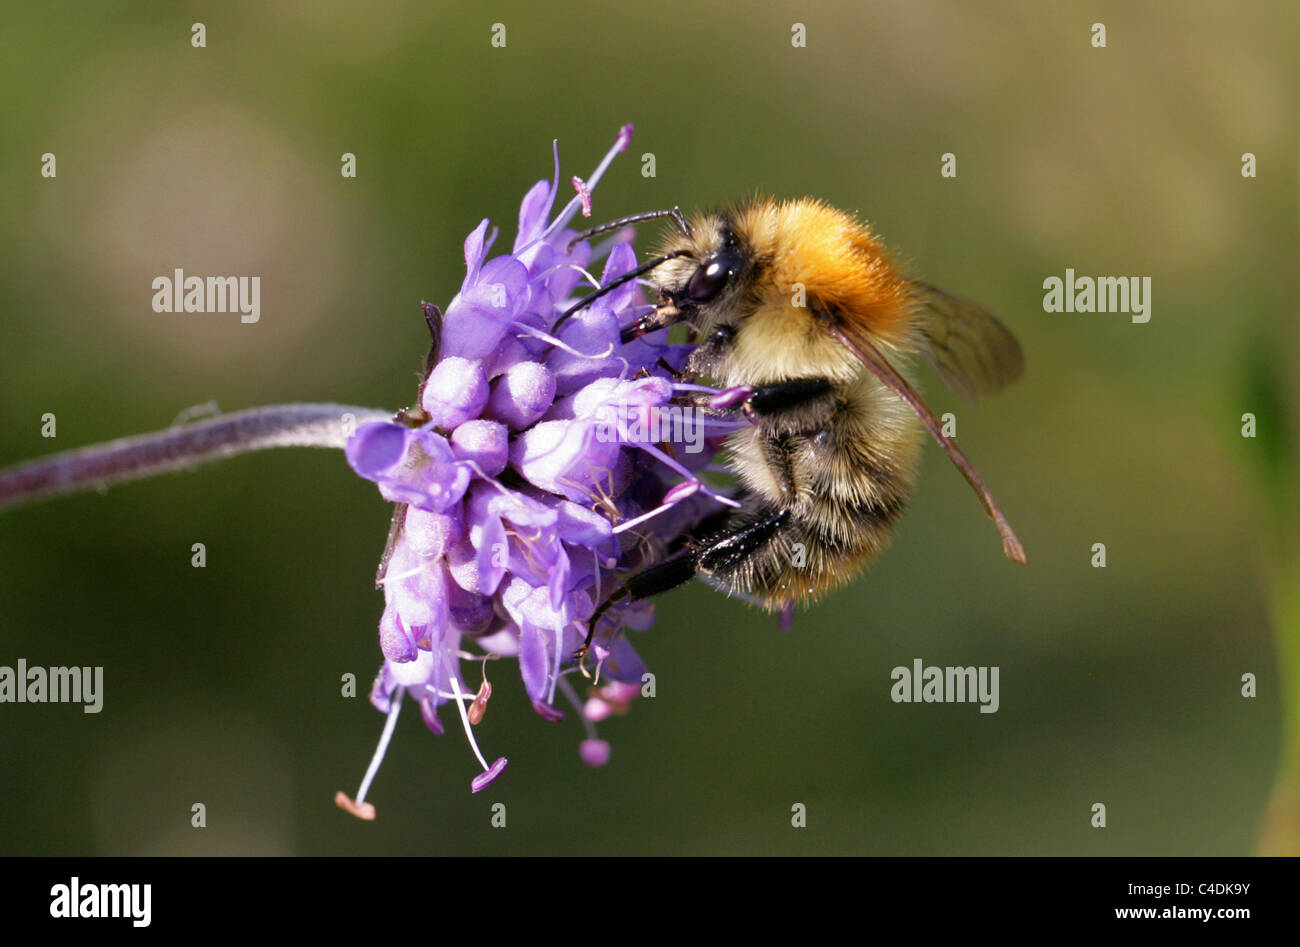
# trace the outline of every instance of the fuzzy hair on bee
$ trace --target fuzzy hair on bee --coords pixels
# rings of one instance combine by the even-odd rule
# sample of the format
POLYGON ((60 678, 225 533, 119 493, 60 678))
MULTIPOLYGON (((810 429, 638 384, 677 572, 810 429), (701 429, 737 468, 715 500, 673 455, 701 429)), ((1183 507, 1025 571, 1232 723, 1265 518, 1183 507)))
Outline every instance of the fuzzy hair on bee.
POLYGON ((630 579, 608 602, 648 597, 696 576, 724 591, 778 612, 812 602, 854 577, 885 549, 914 487, 924 434, 927 428, 973 487, 998 527, 1007 557, 1024 564, 1024 550, 978 473, 941 426, 908 377, 917 359, 929 361, 944 382, 970 399, 1000 390, 1024 370, 1020 345, 1000 321, 977 305, 906 277, 886 246, 868 225, 818 199, 757 199, 715 213, 699 214, 688 220, 675 209, 616 222, 672 216, 680 231, 667 235, 656 258, 638 270, 658 295, 656 309, 623 331, 626 339, 685 321, 697 342, 685 366, 686 376, 706 378, 742 397, 741 410, 754 423, 729 436, 729 466, 740 482, 741 509, 721 514, 687 541, 679 555, 630 579))

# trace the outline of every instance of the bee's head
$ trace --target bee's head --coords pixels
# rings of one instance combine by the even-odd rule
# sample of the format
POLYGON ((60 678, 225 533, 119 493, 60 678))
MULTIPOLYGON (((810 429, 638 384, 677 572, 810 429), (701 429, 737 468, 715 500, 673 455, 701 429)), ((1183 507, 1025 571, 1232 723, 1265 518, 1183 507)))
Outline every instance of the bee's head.
POLYGON ((747 244, 737 233, 730 219, 720 215, 708 215, 694 219, 688 232, 671 235, 662 248, 664 255, 674 255, 648 273, 647 278, 658 294, 658 308, 646 321, 647 327, 660 328, 684 321, 701 331, 706 331, 718 322, 722 315, 732 311, 751 283, 754 257, 747 244))
POLYGON ((705 330, 717 324, 725 314, 734 308, 752 282, 755 255, 747 240, 739 234, 733 215, 708 214, 698 216, 688 223, 677 208, 622 218, 579 233, 569 243, 570 250, 580 240, 633 223, 671 216, 680 230, 665 241, 658 256, 608 283, 561 314, 552 328, 556 329, 575 312, 628 281, 644 278, 658 294, 656 309, 623 330, 624 341, 685 321, 699 330, 705 330))

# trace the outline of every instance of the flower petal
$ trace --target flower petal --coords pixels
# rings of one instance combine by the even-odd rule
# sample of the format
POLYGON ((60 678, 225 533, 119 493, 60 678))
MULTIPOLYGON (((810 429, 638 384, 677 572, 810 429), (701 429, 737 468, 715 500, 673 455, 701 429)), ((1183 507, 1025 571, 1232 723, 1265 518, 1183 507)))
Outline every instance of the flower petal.
POLYGON ((447 430, 455 428, 478 416, 487 402, 490 391, 482 364, 478 361, 449 355, 439 362, 427 379, 420 403, 435 426, 447 430))
POLYGON ((546 631, 529 621, 525 621, 521 626, 519 658, 520 670, 527 693, 536 701, 542 701, 546 694, 551 664, 546 631))

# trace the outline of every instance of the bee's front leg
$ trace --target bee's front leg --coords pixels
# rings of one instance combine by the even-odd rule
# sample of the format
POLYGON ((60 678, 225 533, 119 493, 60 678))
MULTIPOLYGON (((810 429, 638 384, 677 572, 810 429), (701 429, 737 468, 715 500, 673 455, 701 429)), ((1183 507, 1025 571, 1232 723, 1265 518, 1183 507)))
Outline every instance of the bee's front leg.
POLYGON ((575 658, 581 659, 590 648, 600 619, 610 607, 622 602, 634 602, 660 594, 684 584, 695 576, 698 553, 693 549, 687 548, 668 559, 630 577, 603 602, 599 604, 588 621, 588 630, 585 641, 575 654, 575 658))

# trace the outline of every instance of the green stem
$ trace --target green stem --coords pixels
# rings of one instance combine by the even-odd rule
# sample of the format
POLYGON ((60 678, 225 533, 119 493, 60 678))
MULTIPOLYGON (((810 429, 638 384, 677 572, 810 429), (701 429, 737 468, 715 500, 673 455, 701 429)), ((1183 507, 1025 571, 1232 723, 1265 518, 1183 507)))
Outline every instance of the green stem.
POLYGON ((135 480, 257 450, 299 446, 343 448, 354 428, 366 422, 391 420, 391 412, 334 404, 290 404, 251 409, 152 433, 128 437, 23 463, 0 471, 0 509, 55 496, 101 488, 106 485, 135 480))

